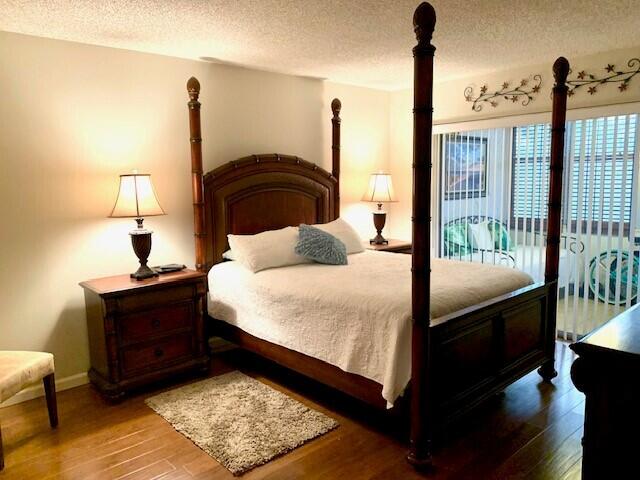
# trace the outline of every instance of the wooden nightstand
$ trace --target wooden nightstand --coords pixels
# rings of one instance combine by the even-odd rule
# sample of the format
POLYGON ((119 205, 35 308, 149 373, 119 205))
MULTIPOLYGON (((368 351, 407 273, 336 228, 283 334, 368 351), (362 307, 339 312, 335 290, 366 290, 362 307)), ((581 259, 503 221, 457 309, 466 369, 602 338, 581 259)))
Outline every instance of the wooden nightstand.
POLYGON ((130 278, 129 274, 91 280, 80 283, 84 290, 90 351, 91 368, 88 373, 90 380, 108 399, 119 400, 130 389, 169 377, 175 374, 192 370, 207 371, 209 362, 204 335, 203 315, 206 299, 207 279, 205 274, 190 269, 140 281, 130 278))
POLYGON ((381 245, 369 244, 365 247, 370 250, 371 250, 410 254, 412 253, 412 246, 411 242, 402 240, 388 239, 388 244, 381 245))

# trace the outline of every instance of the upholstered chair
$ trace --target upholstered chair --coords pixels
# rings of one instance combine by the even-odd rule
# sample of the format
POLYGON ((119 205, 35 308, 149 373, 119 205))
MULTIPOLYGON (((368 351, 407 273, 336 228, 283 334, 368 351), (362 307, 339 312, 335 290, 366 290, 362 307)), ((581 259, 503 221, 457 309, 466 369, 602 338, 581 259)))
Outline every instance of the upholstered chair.
MULTIPOLYGON (((53 429, 58 423, 54 370, 54 356, 49 353, 24 351, 0 351, 0 404, 19 392, 27 386, 38 381, 42 380, 44 384, 50 424, 53 429)), ((0 425, 0 470, 4 469, 4 462, 1 429, 0 425)))

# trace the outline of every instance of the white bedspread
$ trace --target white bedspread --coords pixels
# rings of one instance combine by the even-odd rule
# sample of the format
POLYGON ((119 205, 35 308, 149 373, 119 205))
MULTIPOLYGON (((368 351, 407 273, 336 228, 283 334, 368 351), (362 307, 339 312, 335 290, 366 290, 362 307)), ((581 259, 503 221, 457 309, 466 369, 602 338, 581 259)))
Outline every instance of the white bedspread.
MULTIPOLYGON (((382 396, 390 407, 409 383, 411 372, 411 255, 366 251, 358 254, 349 255, 349 266, 305 264, 265 270, 254 274, 234 261, 216 264, 209 273, 209 293, 208 312, 212 317, 228 322, 257 337, 327 362, 348 372, 358 374, 383 385, 382 396)), ((517 289, 532 283, 530 276, 516 270, 499 266, 434 259, 432 265, 431 314, 435 318, 517 289)))

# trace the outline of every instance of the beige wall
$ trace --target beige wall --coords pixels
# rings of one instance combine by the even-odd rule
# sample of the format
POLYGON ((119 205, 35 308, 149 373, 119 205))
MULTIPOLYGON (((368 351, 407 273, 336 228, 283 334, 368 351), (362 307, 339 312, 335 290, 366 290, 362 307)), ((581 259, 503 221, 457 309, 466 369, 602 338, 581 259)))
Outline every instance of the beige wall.
POLYGON ((401 90, 390 94, 390 135, 389 139, 390 153, 389 169, 393 179, 398 202, 391 205, 388 221, 390 234, 394 238, 411 240, 412 184, 413 129, 412 109, 413 105, 413 92, 409 90, 401 90))
MULTIPOLYGON (((341 215, 355 227, 364 239, 372 238, 375 234, 371 212, 377 205, 360 201, 367 188, 370 174, 380 170, 387 171, 389 166, 389 100, 390 96, 389 92, 331 83, 327 83, 325 94, 326 99, 337 97, 342 100, 341 125, 341 202, 342 206, 341 215)), ((330 118, 330 109, 327 101, 323 118, 330 118)), ((325 161, 328 166, 331 162, 330 150, 326 150, 325 161)), ((326 130, 327 137, 324 141, 325 146, 331 144, 330 131, 326 130)), ((389 228, 385 228, 384 232, 385 236, 389 228)))
POLYGON ((0 32, 0 214, 2 218, 0 261, 0 349, 27 349, 52 351, 56 356, 58 379, 80 374, 88 369, 87 337, 82 292, 77 283, 85 279, 134 271, 137 262, 126 234, 135 226, 132 220, 106 218, 116 197, 118 175, 134 168, 151 173, 160 201, 168 216, 148 218, 145 224, 155 232, 150 264, 177 262, 193 265, 193 253, 186 81, 193 74, 201 80, 205 171, 235 158, 254 153, 275 152, 295 154, 330 169, 330 100, 337 95, 343 100, 343 212, 363 230, 370 217, 361 206, 352 206, 364 189, 363 175, 386 166, 388 149, 388 93, 338 85, 310 79, 0 32))
MULTIPOLYGON (((554 59, 550 59, 549 64, 536 66, 479 77, 473 77, 447 82, 436 82, 434 86, 434 124, 444 124, 511 116, 532 114, 551 111, 551 90, 553 83, 551 68, 554 59), (472 84, 477 92, 484 83, 492 89, 506 81, 513 83, 536 73, 541 73, 543 77, 542 89, 539 95, 527 106, 502 100, 496 109, 486 104, 480 112, 473 112, 471 108, 472 104, 465 101, 464 89, 472 84)), ((411 235, 411 219, 412 143, 413 130, 412 123, 412 111, 413 105, 412 90, 403 90, 390 93, 390 156, 389 167, 399 194, 399 202, 391 206, 389 218, 389 233, 395 238, 409 239, 411 235)), ((575 110, 606 105, 625 104, 640 101, 640 78, 634 78, 626 92, 620 93, 615 84, 599 86, 597 94, 591 95, 586 91, 582 91, 569 98, 568 108, 575 110)), ((570 60, 574 72, 585 70, 590 73, 605 74, 604 67, 610 63, 621 69, 626 67, 628 60, 638 56, 639 48, 609 52, 570 60)), ((437 61, 435 75, 437 79, 437 61)))

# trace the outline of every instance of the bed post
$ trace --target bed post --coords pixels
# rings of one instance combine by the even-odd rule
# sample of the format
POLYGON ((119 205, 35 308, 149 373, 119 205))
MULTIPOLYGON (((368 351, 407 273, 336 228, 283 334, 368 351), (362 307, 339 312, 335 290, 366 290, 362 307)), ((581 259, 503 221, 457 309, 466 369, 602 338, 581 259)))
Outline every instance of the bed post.
POLYGON ((334 213, 334 219, 339 218, 340 214, 340 143, 340 135, 341 121, 340 116, 341 106, 341 102, 338 98, 334 98, 331 104, 331 108, 333 113, 332 121, 332 174, 336 181, 336 191, 334 197, 335 206, 334 213))
POLYGON ((555 62, 553 68, 554 78, 551 135, 550 172, 550 184, 547 222, 548 220, 547 235, 545 273, 545 282, 548 286, 546 331, 545 346, 547 360, 543 364, 538 371, 544 380, 548 382, 557 375, 555 368, 555 347, 558 283, 561 224, 561 206, 562 200, 564 148, 567 94, 568 89, 566 81, 570 66, 566 58, 560 56, 555 62))
POLYGON ((194 222, 195 252, 195 267, 197 271, 206 272, 205 249, 205 239, 206 235, 205 230, 204 205, 201 128, 200 115, 200 107, 201 105, 199 101, 200 85, 198 81, 195 77, 191 77, 187 83, 187 89, 190 100, 188 103, 189 111, 190 142, 191 148, 192 190, 194 222))
POLYGON ((433 430, 433 391, 430 384, 432 380, 430 349, 430 243, 432 118, 433 60, 435 49, 431 42, 436 20, 435 10, 429 3, 423 2, 418 7, 413 16, 414 29, 418 44, 413 48, 414 64, 414 113, 413 162, 412 271, 412 362, 411 389, 411 420, 410 447, 407 458, 410 463, 417 467, 428 467, 431 463, 431 442, 433 430))

